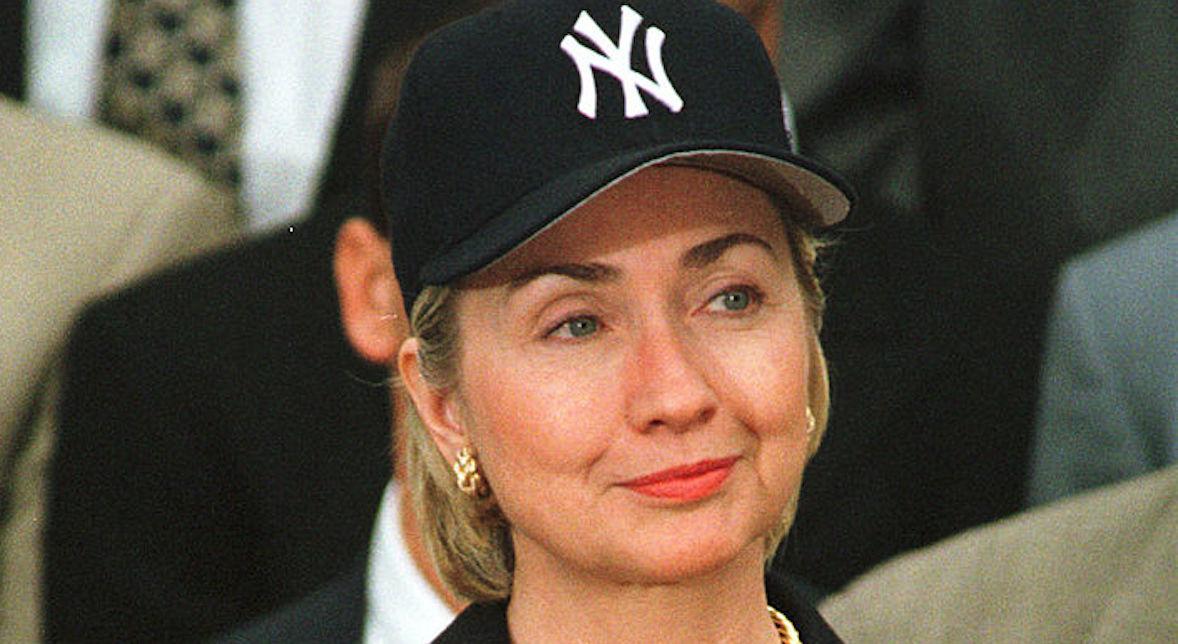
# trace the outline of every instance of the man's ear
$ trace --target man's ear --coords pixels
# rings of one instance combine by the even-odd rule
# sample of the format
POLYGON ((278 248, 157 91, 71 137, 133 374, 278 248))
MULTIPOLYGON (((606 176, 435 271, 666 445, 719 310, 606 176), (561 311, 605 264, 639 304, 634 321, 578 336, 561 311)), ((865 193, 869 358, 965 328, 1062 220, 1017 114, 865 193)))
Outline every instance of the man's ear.
POLYGON ((760 37, 765 48, 771 60, 776 64, 782 28, 782 23, 785 13, 781 0, 721 0, 721 2, 744 16, 754 28, 760 37))
POLYGON ((420 347, 418 338, 410 338, 402 344, 398 357, 398 368, 402 382, 421 420, 439 450, 449 463, 454 463, 458 450, 468 445, 469 441, 460 408, 458 394, 451 388, 438 388, 427 381, 421 372, 420 347))
POLYGON ((377 364, 390 365, 397 355, 398 348, 408 333, 408 325, 403 305, 401 292, 393 271, 389 241, 377 231, 371 223, 362 218, 353 218, 346 221, 338 231, 334 250, 333 267, 339 301, 342 326, 351 346, 364 359, 377 364))

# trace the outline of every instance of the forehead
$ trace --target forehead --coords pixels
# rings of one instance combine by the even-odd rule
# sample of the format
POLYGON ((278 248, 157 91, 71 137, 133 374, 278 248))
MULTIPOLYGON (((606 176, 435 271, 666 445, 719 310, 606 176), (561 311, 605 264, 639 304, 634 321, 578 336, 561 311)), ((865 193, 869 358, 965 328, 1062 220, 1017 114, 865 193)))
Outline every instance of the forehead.
POLYGON ((648 251, 652 242, 671 251, 679 239, 686 243, 713 235, 739 232, 757 236, 774 245, 787 243, 781 213, 772 199, 763 190, 732 176, 695 167, 669 165, 646 168, 612 185, 554 223, 495 263, 476 274, 470 281, 479 284, 510 278, 512 274, 545 263, 576 262, 607 255, 643 244, 648 251))

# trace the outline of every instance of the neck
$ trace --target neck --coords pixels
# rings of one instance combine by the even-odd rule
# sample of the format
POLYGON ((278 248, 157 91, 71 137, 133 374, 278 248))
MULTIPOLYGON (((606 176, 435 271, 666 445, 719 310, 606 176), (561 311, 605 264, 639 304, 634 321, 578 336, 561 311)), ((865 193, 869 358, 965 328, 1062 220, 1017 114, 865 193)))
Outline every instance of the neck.
POLYGON ((422 540, 416 515, 407 483, 407 472, 405 464, 406 445, 404 416, 408 401, 399 388, 393 386, 390 390, 390 408, 392 416, 392 426, 398 429, 393 432, 394 455, 393 464, 393 476, 396 483, 396 492, 399 496, 399 513, 398 520, 403 541, 414 564, 438 596, 452 610, 458 612, 466 605, 451 593, 440 578, 422 540))
POLYGON ((559 641, 604 642, 623 644, 634 642, 780 642, 768 612, 764 583, 762 543, 756 542, 723 569, 666 584, 618 583, 587 573, 517 561, 508 615, 512 641, 521 643, 559 641))
POLYGON ((452 594, 441 580, 426 550, 421 538, 415 512, 412 507, 412 503, 402 477, 398 477, 397 493, 400 497, 399 510, 399 522, 403 541, 413 562, 440 599, 457 614, 466 604, 452 594))

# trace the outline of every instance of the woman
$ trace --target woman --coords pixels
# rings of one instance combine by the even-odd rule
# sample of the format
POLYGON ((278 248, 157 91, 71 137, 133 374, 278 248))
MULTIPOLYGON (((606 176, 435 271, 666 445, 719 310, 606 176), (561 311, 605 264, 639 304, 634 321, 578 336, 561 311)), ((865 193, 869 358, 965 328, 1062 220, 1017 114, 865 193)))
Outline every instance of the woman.
POLYGON ((821 618, 763 570, 792 518, 803 468, 819 443, 827 412, 826 370, 817 338, 823 299, 814 274, 814 229, 839 221, 850 207, 849 192, 837 177, 794 153, 775 73, 751 28, 737 14, 708 2, 516 1, 448 27, 425 42, 407 71, 398 112, 386 139, 383 179, 395 268, 413 328, 397 359, 401 379, 414 405, 407 427, 409 477, 424 539, 442 578, 457 595, 473 602, 437 641, 735 641, 837 641, 821 618))

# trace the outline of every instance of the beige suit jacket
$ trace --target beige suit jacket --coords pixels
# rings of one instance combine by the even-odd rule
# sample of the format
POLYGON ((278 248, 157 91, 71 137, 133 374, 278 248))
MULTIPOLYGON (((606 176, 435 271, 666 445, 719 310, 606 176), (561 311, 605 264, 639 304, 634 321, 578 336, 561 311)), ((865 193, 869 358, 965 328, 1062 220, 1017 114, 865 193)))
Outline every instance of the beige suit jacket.
POLYGON ((849 643, 992 642, 1178 642, 1178 466, 1038 509, 966 533, 893 560, 865 574, 821 606, 822 612, 849 643))
POLYGON ((36 638, 39 540, 44 498, 44 468, 52 446, 53 406, 58 362, 72 319, 84 303, 139 276, 228 241, 237 235, 232 196, 207 184, 199 175, 165 154, 128 137, 92 126, 68 124, 34 114, 14 102, 0 98, 0 403, 0 585, 0 642, 32 641, 36 638))

